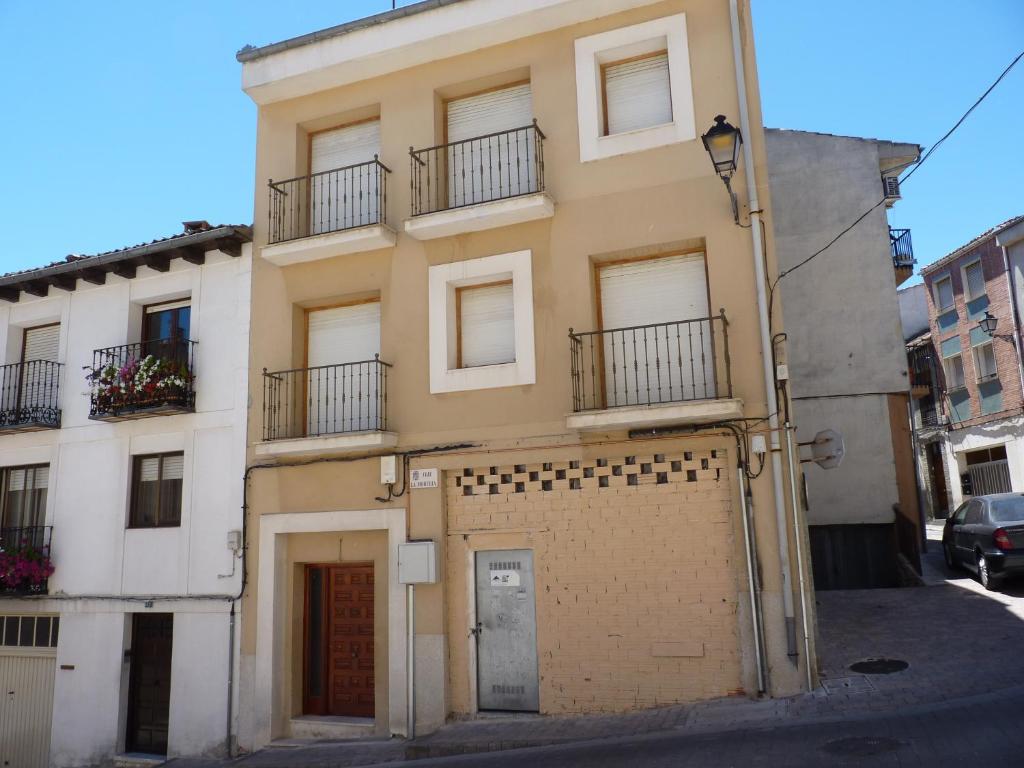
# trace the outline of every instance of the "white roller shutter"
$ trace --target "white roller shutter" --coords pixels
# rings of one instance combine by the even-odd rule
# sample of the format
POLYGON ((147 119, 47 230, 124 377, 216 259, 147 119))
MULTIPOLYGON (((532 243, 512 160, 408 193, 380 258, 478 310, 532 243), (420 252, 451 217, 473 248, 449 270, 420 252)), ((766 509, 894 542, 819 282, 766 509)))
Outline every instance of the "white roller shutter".
POLYGON ((506 132, 531 125, 533 118, 531 87, 529 83, 452 101, 447 104, 447 140, 450 144, 448 178, 449 207, 457 207, 536 191, 536 141, 532 131, 506 132))
POLYGON ((46 417, 60 406, 57 402, 59 375, 58 366, 49 364, 58 362, 60 326, 56 324, 26 329, 24 333, 23 360, 20 408, 34 411, 41 417, 46 417))
POLYGON ((671 123, 673 118, 668 59, 667 52, 624 63, 607 65, 603 70, 607 120, 606 133, 610 135, 671 123))
POLYGON ((379 300, 350 306, 313 311, 308 314, 307 354, 309 370, 307 374, 307 435, 376 429, 379 412, 380 367, 371 362, 380 351, 381 306, 379 300))
POLYGON ((515 362, 515 334, 513 300, 513 286, 511 282, 459 289, 460 364, 464 368, 515 362))
POLYGON ((380 121, 376 119, 346 127, 314 134, 311 139, 310 163, 311 167, 309 198, 312 234, 318 234, 379 222, 379 171, 377 166, 368 165, 380 151, 380 121))
POLYGON ((698 254, 632 262, 600 268, 600 280, 606 400, 609 406, 667 402, 716 397, 711 321, 701 319, 709 316, 704 255, 698 254))

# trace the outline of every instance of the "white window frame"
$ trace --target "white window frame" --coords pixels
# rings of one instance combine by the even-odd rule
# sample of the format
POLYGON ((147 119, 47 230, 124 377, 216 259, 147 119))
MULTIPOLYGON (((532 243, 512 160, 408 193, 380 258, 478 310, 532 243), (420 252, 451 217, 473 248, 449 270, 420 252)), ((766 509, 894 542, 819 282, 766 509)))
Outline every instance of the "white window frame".
POLYGON ((697 139, 685 14, 677 14, 575 40, 575 55, 580 162, 587 162, 697 139), (602 64, 663 50, 668 52, 672 122, 618 134, 604 135, 602 64))
POLYGON ((933 299, 939 313, 947 311, 955 306, 955 290, 952 281, 952 275, 948 272, 934 279, 932 284, 933 294, 933 299), (943 307, 940 303, 940 297, 939 284, 948 279, 950 285, 951 303, 943 307))
POLYGON ((993 341, 990 340, 972 347, 973 363, 974 361, 976 381, 980 383, 998 379, 998 361, 996 360, 993 341), (981 356, 982 351, 985 347, 989 347, 991 351, 994 369, 991 373, 982 373, 981 356))
POLYGON ((972 301, 981 297, 987 295, 987 287, 983 268, 980 257, 968 262, 961 266, 961 279, 965 301, 972 301), (967 270, 976 264, 981 270, 983 286, 983 290, 977 294, 973 294, 970 290, 970 285, 967 276, 967 270))
POLYGON ((428 269, 430 390, 432 394, 533 384, 536 380, 532 282, 532 251, 525 250, 433 266, 428 269), (514 362, 468 368, 457 368, 458 334, 456 289, 512 279, 516 358, 514 362))

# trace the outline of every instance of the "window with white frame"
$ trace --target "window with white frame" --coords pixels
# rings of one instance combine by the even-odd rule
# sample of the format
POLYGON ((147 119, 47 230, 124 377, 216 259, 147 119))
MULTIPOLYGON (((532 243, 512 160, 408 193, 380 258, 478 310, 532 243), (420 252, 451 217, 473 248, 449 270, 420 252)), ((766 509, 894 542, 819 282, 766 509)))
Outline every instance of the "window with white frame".
POLYGON ((952 280, 948 274, 933 282, 934 299, 938 310, 940 311, 953 307, 954 299, 952 280))
POLYGON ((965 387, 965 377, 962 356, 958 353, 943 360, 943 364, 945 375, 947 389, 951 390, 965 387))
POLYGON ((578 122, 581 162, 595 160, 696 139, 696 133, 685 14, 678 14, 577 39, 575 45, 578 122))
POLYGON ((978 381, 986 381, 998 377, 998 372, 994 352, 993 343, 989 341, 974 347, 973 352, 976 373, 978 381))
POLYGON ((431 393, 439 393, 520 385, 535 383, 535 371, 532 284, 532 253, 528 250, 438 265, 429 268, 429 324, 431 393))
POLYGON ((980 260, 970 263, 963 268, 963 274, 966 300, 972 300, 978 298, 986 293, 985 279, 982 264, 980 260))

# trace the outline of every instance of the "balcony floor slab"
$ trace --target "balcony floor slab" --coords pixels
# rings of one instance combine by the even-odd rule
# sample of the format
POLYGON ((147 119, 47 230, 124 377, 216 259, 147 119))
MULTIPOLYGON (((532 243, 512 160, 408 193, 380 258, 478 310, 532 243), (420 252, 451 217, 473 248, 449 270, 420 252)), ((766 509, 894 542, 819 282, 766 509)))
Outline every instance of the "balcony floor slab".
POLYGON ((394 247, 396 243, 397 233, 382 223, 339 231, 315 235, 265 246, 261 252, 263 258, 278 266, 285 266, 339 256, 394 247))
POLYGON ((601 410, 584 411, 567 415, 566 422, 568 429, 579 431, 611 431, 641 429, 680 425, 711 423, 743 417, 743 401, 735 398, 726 398, 618 407, 601 410))
POLYGON ((358 432, 265 441, 255 445, 254 452, 257 457, 264 458, 294 457, 340 455, 352 454, 395 447, 398 442, 398 433, 381 431, 358 432))
POLYGON ((480 231, 553 217, 555 201, 546 191, 516 197, 480 203, 468 206, 419 215, 405 221, 405 230, 411 237, 421 240, 428 240, 471 232, 480 231))

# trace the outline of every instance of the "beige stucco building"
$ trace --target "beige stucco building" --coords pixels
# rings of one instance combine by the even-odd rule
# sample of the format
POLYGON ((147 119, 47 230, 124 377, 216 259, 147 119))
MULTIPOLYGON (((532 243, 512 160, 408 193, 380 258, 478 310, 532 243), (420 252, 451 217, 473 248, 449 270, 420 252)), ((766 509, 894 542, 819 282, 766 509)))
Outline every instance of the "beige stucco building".
POLYGON ((720 696, 797 693, 814 678, 812 595, 807 595, 803 516, 787 501, 799 481, 775 424, 774 388, 763 354, 782 314, 763 324, 758 269, 774 274, 771 225, 752 238, 771 215, 748 3, 723 0, 428 0, 386 14, 240 54, 245 90, 258 106, 247 516, 248 583, 242 625, 239 743, 249 749, 283 736, 409 732, 408 594, 398 571, 403 542, 434 541, 434 581, 415 586, 414 696, 417 733, 478 711, 613 712, 720 696), (736 176, 741 227, 699 137, 721 112, 743 129, 745 145, 736 176))

